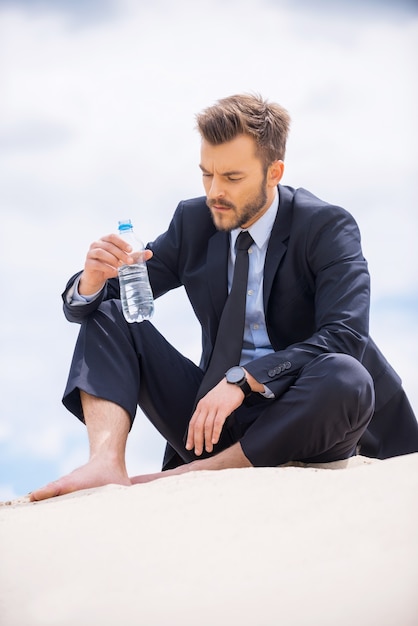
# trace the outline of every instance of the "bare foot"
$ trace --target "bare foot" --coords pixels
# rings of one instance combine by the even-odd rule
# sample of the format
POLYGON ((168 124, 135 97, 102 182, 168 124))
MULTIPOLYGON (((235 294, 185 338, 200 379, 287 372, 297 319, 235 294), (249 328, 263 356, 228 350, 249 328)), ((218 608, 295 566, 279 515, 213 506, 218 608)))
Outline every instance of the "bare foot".
POLYGON ((250 462, 245 456, 242 450, 240 442, 234 444, 230 447, 211 457, 196 460, 180 466, 174 469, 156 473, 136 476, 131 478, 131 484, 140 484, 171 476, 183 474, 189 472, 207 470, 221 470, 231 468, 247 468, 252 466, 250 462))
POLYGON ((182 474, 191 471, 196 468, 191 467, 192 463, 180 466, 177 468, 156 473, 140 475, 132 477, 130 479, 131 484, 141 484, 146 483, 163 478, 168 478, 166 477, 182 474))
POLYGON ((131 484, 125 469, 113 466, 102 459, 94 459, 69 474, 34 491, 30 495, 30 501, 38 501, 74 492, 80 490, 104 486, 110 484, 114 484, 130 486, 131 484))

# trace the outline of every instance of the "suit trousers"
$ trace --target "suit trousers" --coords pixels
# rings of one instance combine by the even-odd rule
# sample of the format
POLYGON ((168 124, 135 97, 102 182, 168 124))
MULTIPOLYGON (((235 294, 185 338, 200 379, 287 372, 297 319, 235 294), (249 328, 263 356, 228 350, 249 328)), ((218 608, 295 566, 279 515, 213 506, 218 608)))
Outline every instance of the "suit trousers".
MULTIPOLYGON (((82 324, 75 348, 63 401, 67 409, 84 422, 79 390, 107 400, 124 407, 133 423, 138 405, 169 444, 165 468, 196 460, 194 453, 186 450, 184 444, 188 426, 195 404, 195 397, 205 372, 175 349, 149 321, 129 325, 123 317, 119 300, 104 301, 82 324)), ((239 441, 246 456, 254 466, 276 466, 291 461, 314 462, 328 462, 350 457, 355 453, 357 444, 372 417, 374 409, 374 393, 373 382, 367 370, 354 358, 343 354, 323 354, 314 359, 302 369, 294 384, 278 399, 267 399, 259 394, 253 394, 227 419, 220 440, 211 454, 215 454, 239 441)), ((200 458, 211 455, 204 453, 200 458)))

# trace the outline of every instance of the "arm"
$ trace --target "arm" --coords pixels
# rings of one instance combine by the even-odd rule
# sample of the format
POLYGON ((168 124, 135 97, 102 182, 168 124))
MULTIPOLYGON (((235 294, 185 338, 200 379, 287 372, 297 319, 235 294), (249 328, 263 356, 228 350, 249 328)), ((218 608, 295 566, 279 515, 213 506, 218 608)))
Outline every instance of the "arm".
MULTIPOLYGON (((118 269, 122 264, 132 264, 135 260, 130 256, 131 248, 122 238, 115 234, 110 234, 91 244, 85 260, 84 270, 73 276, 68 283, 62 296, 64 303, 64 312, 68 320, 81 323, 87 316, 97 308, 104 299, 120 297, 119 284, 117 279, 118 269), (71 304, 71 292, 76 284, 79 295, 88 297, 97 293, 97 297, 83 305, 79 302, 75 305, 71 304)), ((146 261, 152 257, 152 251, 146 250, 146 261)))
MULTIPOLYGON (((90 314, 96 310, 103 300, 120 298, 119 281, 117 277, 117 269, 119 265, 131 262, 128 252, 127 244, 116 235, 108 235, 91 245, 87 255, 84 270, 73 276, 68 283, 62 295, 64 306, 64 314, 69 321, 80 323, 90 314), (68 302, 68 297, 78 277, 80 277, 80 295, 90 295, 99 291, 97 298, 90 302, 84 304, 72 305, 68 302)), ((146 257, 149 276, 154 298, 157 298, 168 291, 178 287, 182 284, 179 267, 180 263, 179 256, 181 250, 182 232, 182 203, 179 204, 167 231, 161 235, 152 243, 147 244, 146 257)))
MULTIPOLYGON (((362 253, 359 230, 352 216, 338 207, 326 205, 317 210, 313 210, 303 236, 290 237, 287 256, 280 271, 282 283, 290 275, 288 287, 276 296, 281 300, 280 308, 268 307, 267 322, 273 334, 278 327, 289 345, 279 347, 276 352, 247 364, 248 371, 259 382, 267 385, 277 397, 284 393, 297 377, 304 366, 319 355, 326 353, 346 353, 361 361, 368 339, 370 283, 367 265, 362 253), (292 282, 297 286, 292 290, 292 282)), ((294 218, 301 220, 307 217, 306 212, 294 218)), ((271 301, 275 298, 273 285, 271 301)))

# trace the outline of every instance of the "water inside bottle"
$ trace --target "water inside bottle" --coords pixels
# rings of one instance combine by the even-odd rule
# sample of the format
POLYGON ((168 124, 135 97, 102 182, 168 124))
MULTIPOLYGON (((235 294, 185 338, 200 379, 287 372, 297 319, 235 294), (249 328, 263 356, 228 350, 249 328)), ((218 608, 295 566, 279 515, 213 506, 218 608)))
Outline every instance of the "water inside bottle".
POLYGON ((150 319, 154 311, 154 303, 152 291, 149 283, 147 269, 144 263, 139 264, 129 265, 122 266, 119 270, 119 276, 121 299, 123 311, 126 320, 130 323, 139 322, 150 319))

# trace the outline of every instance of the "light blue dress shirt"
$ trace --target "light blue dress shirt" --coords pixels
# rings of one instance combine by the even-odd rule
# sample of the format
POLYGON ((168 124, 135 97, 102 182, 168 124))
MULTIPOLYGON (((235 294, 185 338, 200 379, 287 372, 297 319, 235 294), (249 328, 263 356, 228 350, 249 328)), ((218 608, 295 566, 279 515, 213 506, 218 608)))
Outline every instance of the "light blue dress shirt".
MULTIPOLYGON (((267 248, 273 224, 277 214, 279 202, 278 192, 276 191, 274 201, 264 215, 255 222, 248 230, 254 241, 249 250, 249 265, 246 304, 246 314, 243 343, 243 349, 241 355, 240 366, 252 360, 264 356, 274 351, 271 345, 267 332, 264 313, 263 290, 263 283, 264 267, 267 248)), ((230 232, 230 251, 228 265, 228 288, 231 289, 235 259, 235 242, 242 229, 238 228, 230 232)))

